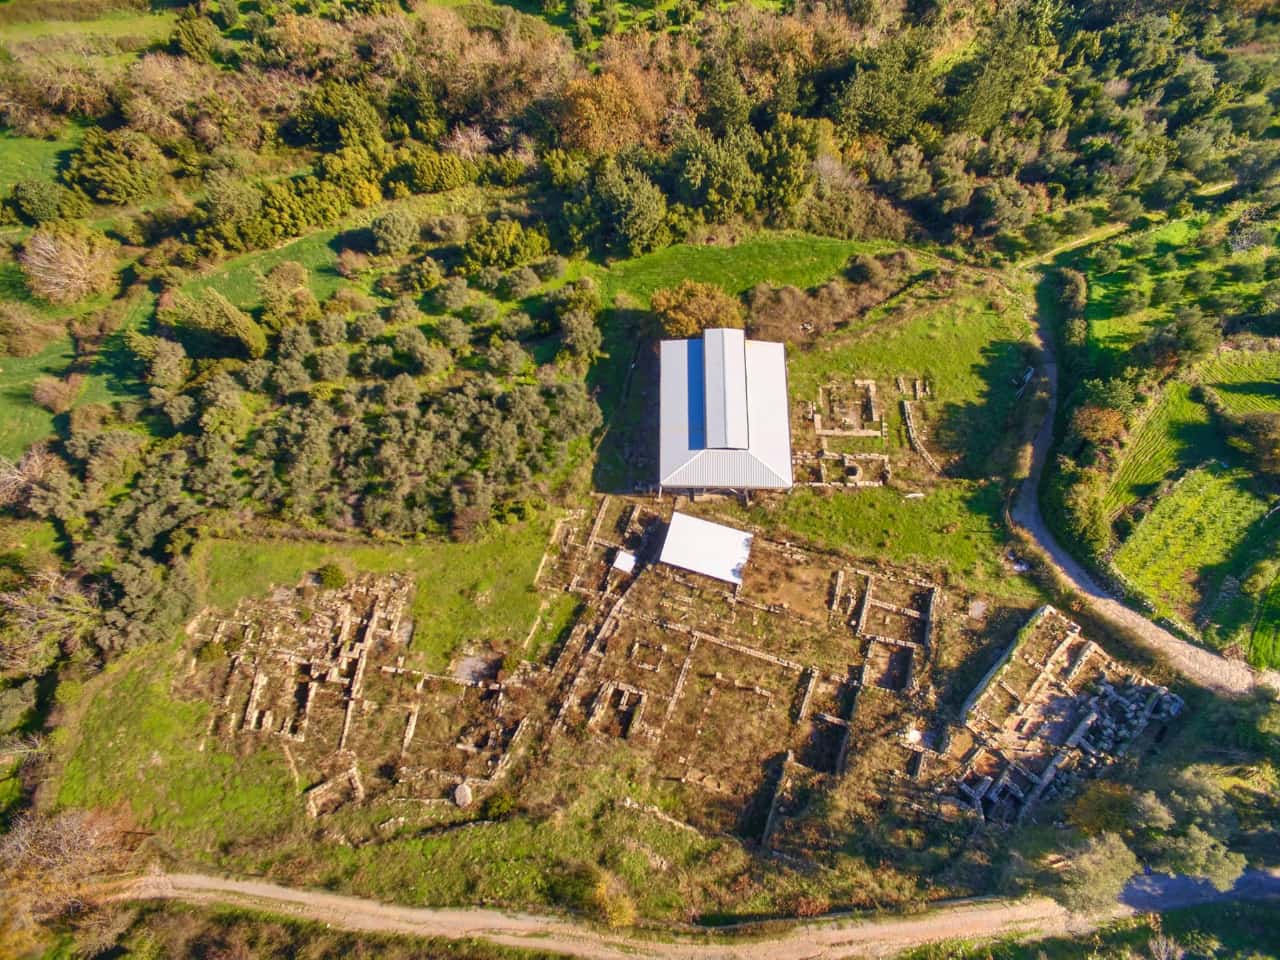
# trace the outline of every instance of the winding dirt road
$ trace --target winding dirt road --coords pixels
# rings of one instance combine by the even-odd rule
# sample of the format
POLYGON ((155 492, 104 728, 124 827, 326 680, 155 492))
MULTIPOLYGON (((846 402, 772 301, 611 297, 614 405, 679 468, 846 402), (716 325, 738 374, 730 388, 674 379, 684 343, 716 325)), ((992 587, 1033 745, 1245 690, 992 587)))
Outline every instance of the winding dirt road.
POLYGON ((1233 695, 1245 695, 1261 685, 1280 693, 1280 673, 1274 670, 1256 671, 1243 662, 1230 660, 1183 640, 1117 600, 1097 583, 1074 557, 1060 545, 1045 522, 1040 507, 1038 494, 1044 467, 1053 445, 1053 431, 1058 398, 1058 370, 1053 348, 1053 332, 1046 317, 1038 313, 1037 329, 1044 357, 1044 372, 1049 392, 1049 410, 1034 440, 1030 474, 1021 487, 1010 512, 1013 522, 1034 540, 1061 577, 1070 583, 1097 615, 1128 631, 1143 644, 1163 657, 1177 670, 1192 681, 1217 692, 1233 695))
POLYGON ((947 903, 919 916, 895 918, 836 918, 796 926, 786 934, 731 943, 686 937, 659 942, 606 931, 560 917, 482 909, 412 908, 319 891, 294 889, 258 880, 241 880, 194 874, 153 874, 138 879, 109 899, 120 900, 172 899, 195 904, 237 906, 316 922, 353 931, 456 939, 475 938, 501 945, 602 960, 826 960, 891 957, 911 948, 944 940, 1007 937, 1038 937, 1088 932, 1104 921, 1119 916, 1231 899, 1259 900, 1280 898, 1280 872, 1251 870, 1226 894, 1214 890, 1206 883, 1179 877, 1137 877, 1110 915, 1091 919, 1075 918, 1047 897, 1015 901, 987 899, 947 903))

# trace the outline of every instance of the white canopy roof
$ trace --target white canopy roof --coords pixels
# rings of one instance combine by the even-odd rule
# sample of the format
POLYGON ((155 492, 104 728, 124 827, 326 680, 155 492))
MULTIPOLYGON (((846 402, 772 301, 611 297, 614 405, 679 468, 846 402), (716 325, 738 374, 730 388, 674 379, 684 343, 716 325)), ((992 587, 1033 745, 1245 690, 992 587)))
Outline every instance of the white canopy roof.
POLYGON ((709 329, 698 339, 662 341, 661 358, 659 484, 671 488, 786 489, 792 485, 789 415, 784 348, 781 343, 747 340, 741 330, 709 329))
POLYGON ((672 517, 660 557, 660 562, 735 584, 741 584, 743 570, 748 559, 753 534, 677 512, 672 517))

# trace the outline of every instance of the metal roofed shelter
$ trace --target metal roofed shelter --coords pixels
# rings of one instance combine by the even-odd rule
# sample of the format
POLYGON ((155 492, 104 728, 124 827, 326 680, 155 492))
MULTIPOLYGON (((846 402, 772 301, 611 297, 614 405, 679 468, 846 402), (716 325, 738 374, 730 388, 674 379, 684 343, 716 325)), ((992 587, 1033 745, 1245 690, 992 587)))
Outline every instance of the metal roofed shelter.
POLYGON ((659 561, 677 567, 737 585, 742 584, 742 573, 749 556, 753 534, 677 512, 673 516, 668 528, 659 561))
POLYGON ((793 483, 784 345, 780 343, 746 340, 743 331, 734 329, 707 329, 700 339, 662 340, 660 352, 660 417, 659 488, 692 489, 788 489, 793 483))

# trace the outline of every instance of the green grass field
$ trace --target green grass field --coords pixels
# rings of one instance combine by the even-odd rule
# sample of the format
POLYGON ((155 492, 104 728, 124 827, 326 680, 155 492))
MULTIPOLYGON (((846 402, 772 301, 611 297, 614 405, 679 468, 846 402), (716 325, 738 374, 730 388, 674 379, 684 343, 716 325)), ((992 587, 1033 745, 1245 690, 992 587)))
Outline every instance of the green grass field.
POLYGON ((619 293, 627 294, 646 307, 654 290, 676 285, 685 278, 714 283, 731 293, 738 294, 761 282, 808 288, 835 276, 855 253, 880 251, 893 248, 889 244, 839 240, 798 233, 765 231, 750 237, 734 246, 680 244, 636 258, 617 262, 601 273, 600 283, 607 302, 614 303, 619 293))
MULTIPOLYGON (((618 803, 624 797, 635 796, 646 777, 643 758, 614 747, 606 755, 591 749, 591 765, 574 766, 575 786, 551 817, 523 816, 470 826, 465 832, 418 836, 406 833, 387 844, 326 851, 328 877, 369 897, 426 905, 444 905, 477 901, 496 904, 550 904, 565 895, 560 891, 565 873, 577 864, 602 863, 622 884, 644 916, 684 917, 698 886, 744 868, 748 855, 737 845, 674 828, 651 817, 637 817, 618 803), (655 853, 670 866, 656 871, 650 861, 655 853)), ((542 788, 530 784, 526 801, 537 805, 542 788)), ((562 750, 546 764, 562 770, 566 757, 562 750)), ((651 795, 646 802, 662 799, 651 795)))
POLYGON ((1235 265, 1260 264, 1275 248, 1267 243, 1222 256, 1201 246, 1201 234, 1213 230, 1219 237, 1232 229, 1241 211, 1231 207, 1214 214, 1200 213, 1120 237, 1113 244, 1119 254, 1118 267, 1104 274, 1099 271, 1098 250, 1111 244, 1091 247, 1088 255, 1067 262, 1086 272, 1089 284, 1089 301, 1084 314, 1089 326, 1089 357, 1098 374, 1109 376, 1121 373, 1125 365, 1133 362, 1129 350, 1169 320, 1179 306, 1201 304, 1209 314, 1222 311, 1214 305, 1216 299, 1246 303, 1260 292, 1263 280, 1247 281, 1235 279, 1231 271, 1235 265), (1131 309, 1124 298, 1135 289, 1150 297, 1159 281, 1173 281, 1175 292, 1169 300, 1131 309), (1209 274, 1209 287, 1202 293, 1194 293, 1183 285, 1197 271, 1209 274))
POLYGON ((971 587, 994 595, 1025 598, 1035 596, 1035 588, 1023 579, 1010 577, 999 559, 1008 540, 1002 514, 1003 500, 999 484, 992 482, 953 481, 930 491, 923 499, 907 500, 898 489, 870 488, 851 493, 828 494, 811 490, 796 490, 776 505, 753 507, 748 516, 774 535, 784 536, 789 532, 825 547, 908 565, 920 565, 930 570, 944 569, 971 587))
POLYGON ((127 805, 137 823, 160 832, 189 855, 210 856, 243 837, 264 836, 290 825, 302 812, 298 793, 281 755, 264 753, 236 756, 219 749, 215 740, 203 740, 210 707, 202 701, 174 699, 169 690, 178 667, 176 650, 150 648, 122 658, 78 692, 79 700, 68 707, 79 714, 77 724, 60 727, 56 750, 65 759, 56 795, 59 806, 88 808, 127 805))
MULTIPOLYGON (((816 398, 819 387, 833 378, 872 377, 886 387, 898 376, 924 378, 931 382, 935 398, 920 404, 920 417, 933 445, 962 457, 965 473, 977 476, 1001 470, 988 461, 1005 438, 1003 428, 1014 407, 1018 381, 1027 366, 1026 346, 1032 329, 1024 311, 1016 304, 998 303, 975 291, 918 307, 873 309, 850 336, 837 334, 806 352, 792 351, 787 369, 792 398, 816 398)), ((891 398, 884 401, 891 424, 901 418, 897 406, 891 398)))
POLYGON ((1266 536, 1260 525, 1269 503, 1251 488, 1249 471, 1208 466, 1191 472, 1143 518, 1113 558, 1117 567, 1155 606, 1158 613, 1175 613, 1186 621, 1195 617, 1214 596, 1226 576, 1243 577, 1252 553, 1248 546, 1266 536))
POLYGON ((1202 365, 1199 371, 1202 381, 1215 390, 1229 413, 1234 416, 1256 413, 1280 413, 1280 352, 1264 351, 1253 352, 1233 350, 1225 351, 1202 365))
POLYGON ((82 131, 74 125, 69 125, 58 139, 45 139, 17 136, 7 133, 0 135, 0 196, 8 196, 13 186, 22 180, 53 180, 64 154, 75 149, 81 139, 82 131))
MULTIPOLYGON (((19 45, 24 42, 51 37, 72 37, 79 38, 102 37, 137 37, 152 41, 168 37, 177 18, 174 12, 142 12, 114 11, 84 20, 38 19, 21 21, 15 20, 4 22, 1 29, 4 44, 19 45)), ((17 15, 24 5, 20 0, 12 0, 4 5, 17 15)))
POLYGON ((317 298, 323 300, 350 282, 341 277, 335 270, 342 234, 368 226, 378 214, 394 205, 408 209, 420 217, 459 213, 477 213, 501 196, 502 191, 474 186, 466 186, 445 193, 417 196, 356 211, 340 225, 311 233, 271 250, 250 252, 222 263, 213 273, 189 281, 183 288, 185 293, 194 294, 212 286, 241 309, 252 309, 260 303, 257 287, 258 278, 282 262, 293 261, 300 263, 310 271, 311 288, 317 298))
POLYGON ((184 292, 197 293, 208 288, 215 288, 241 309, 251 309, 259 303, 257 280, 278 264, 288 261, 298 262, 309 270, 312 290, 319 299, 328 297, 346 282, 335 270, 338 252, 333 242, 342 231, 338 229, 329 229, 310 234, 273 250, 249 253, 232 259, 223 264, 211 275, 191 281, 184 286, 184 292))
MULTIPOLYGON (((331 561, 355 573, 403 572, 412 575, 418 584, 412 609, 415 622, 414 646, 432 670, 444 669, 455 650, 464 645, 490 643, 500 650, 523 652, 523 644, 539 612, 541 602, 532 581, 548 541, 552 518, 547 516, 522 524, 497 527, 484 538, 471 543, 427 542, 403 546, 302 541, 238 540, 208 540, 198 546, 193 560, 202 588, 202 603, 229 610, 240 597, 262 595, 272 584, 294 585, 307 573, 331 561)), ((548 617, 545 630, 559 630, 563 617, 548 617)))
MULTIPOLYGON (((16 460, 32 442, 55 435, 54 414, 35 404, 32 398, 33 385, 40 376, 63 376, 76 358, 70 337, 63 336, 55 340, 37 355, 27 358, 0 356, 0 455, 16 460)), ((154 304, 154 295, 148 294, 139 298, 126 314, 120 329, 109 337, 88 368, 76 406, 92 403, 110 403, 139 393, 143 387, 134 378, 134 370, 123 343, 125 330, 140 326, 150 314, 154 304)))
POLYGON ((24 358, 0 356, 0 455, 16 460, 30 443, 54 434, 54 416, 32 401, 32 385, 38 377, 46 375, 61 375, 73 358, 71 343, 68 338, 60 338, 34 357, 24 358))
MULTIPOLYGON (((1116 241, 1122 256, 1118 270, 1099 275, 1095 270, 1087 270, 1089 278, 1089 303, 1084 314, 1089 326, 1090 352, 1095 362, 1103 366, 1118 358, 1153 327, 1167 320, 1168 308, 1151 307, 1126 313, 1118 308, 1116 301, 1120 294, 1134 286, 1126 271, 1138 264, 1152 273, 1135 286, 1150 294, 1156 276, 1164 275, 1155 265, 1156 258, 1171 251, 1184 250, 1195 238, 1203 227, 1206 217, 1198 216, 1173 221, 1142 233, 1154 244, 1153 252, 1142 257, 1135 254, 1134 241, 1139 234, 1129 234, 1116 241)), ((1170 274, 1181 276, 1188 272, 1180 266, 1170 274)), ((1086 260, 1082 265, 1087 268, 1094 261, 1086 260)))
POLYGON ((1265 592, 1261 598, 1250 638, 1250 660, 1257 664, 1280 665, 1280 580, 1276 580, 1265 592))
POLYGON ((1112 518, 1137 501, 1153 492, 1164 480, 1178 469, 1192 466, 1209 458, 1226 455, 1221 432, 1211 422, 1209 411, 1191 396, 1192 386, 1182 380, 1171 383, 1124 448, 1119 467, 1113 476, 1104 504, 1112 518))

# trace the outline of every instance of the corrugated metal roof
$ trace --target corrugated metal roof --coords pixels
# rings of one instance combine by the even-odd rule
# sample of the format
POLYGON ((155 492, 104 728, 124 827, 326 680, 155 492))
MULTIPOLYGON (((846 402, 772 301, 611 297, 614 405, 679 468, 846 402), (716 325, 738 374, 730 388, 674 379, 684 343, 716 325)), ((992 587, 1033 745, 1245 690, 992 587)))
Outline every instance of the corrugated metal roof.
POLYGON ((748 419, 746 360, 743 331, 733 329, 714 329, 705 331, 703 340, 706 418, 706 445, 712 448, 747 449, 749 436, 748 419))
POLYGON ((743 570, 748 560, 753 534, 677 512, 675 512, 668 528, 660 557, 661 562, 735 584, 741 584, 743 570))
MULTIPOLYGON (((705 360, 709 330, 703 339, 662 341, 661 348, 659 483, 663 486, 677 488, 788 489, 792 484, 789 414, 784 346, 780 343, 746 340, 735 330, 743 347, 745 405, 732 415, 740 420, 747 436, 744 449, 714 447, 708 426, 709 387, 705 360)), ((732 434, 736 426, 725 431, 732 434)))

